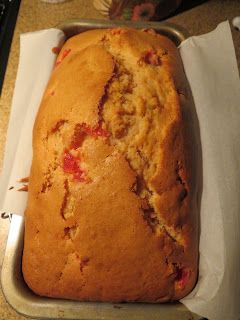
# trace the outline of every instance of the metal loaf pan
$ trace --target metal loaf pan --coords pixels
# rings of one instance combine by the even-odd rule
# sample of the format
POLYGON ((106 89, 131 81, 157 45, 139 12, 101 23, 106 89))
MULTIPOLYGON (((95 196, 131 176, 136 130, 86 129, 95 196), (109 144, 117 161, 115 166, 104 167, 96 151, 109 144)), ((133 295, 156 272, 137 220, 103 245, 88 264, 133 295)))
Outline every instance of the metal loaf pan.
MULTIPOLYGON (((164 304, 125 303, 116 304, 91 302, 80 302, 61 299, 54 299, 37 296, 25 284, 21 270, 21 263, 23 246, 24 224, 24 218, 13 214, 12 217, 2 270, 1 279, 3 292, 8 303, 18 312, 26 316, 37 318, 70 319, 107 319, 111 320, 118 319, 144 320, 142 319, 155 320, 159 319, 166 320, 198 320, 203 318, 193 314, 180 303, 164 304)), ((60 24, 56 27, 63 30, 67 38, 84 31, 99 28, 126 27, 132 27, 140 29, 145 28, 153 28, 159 33, 169 37, 177 46, 185 39, 189 36, 188 32, 182 28, 169 23, 160 23, 154 22, 133 24, 129 22, 92 20, 72 20, 60 24)))
POLYGON ((135 23, 127 21, 107 20, 77 20, 69 20, 59 24, 56 27, 64 32, 67 38, 88 30, 97 29, 113 28, 126 27, 140 29, 144 29, 148 28, 153 29, 158 33, 166 36, 172 40, 178 47, 181 42, 190 36, 189 32, 184 28, 175 24, 166 22, 135 22, 135 23))

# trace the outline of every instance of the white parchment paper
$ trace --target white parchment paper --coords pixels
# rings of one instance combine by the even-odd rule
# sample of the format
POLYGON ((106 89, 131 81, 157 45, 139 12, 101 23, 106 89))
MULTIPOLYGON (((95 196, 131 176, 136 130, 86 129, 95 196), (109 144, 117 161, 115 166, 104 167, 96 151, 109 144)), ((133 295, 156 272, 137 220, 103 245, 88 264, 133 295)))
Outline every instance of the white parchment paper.
POLYGON ((228 22, 223 22, 213 32, 197 37, 191 37, 181 44, 180 51, 186 74, 190 84, 200 125, 203 165, 203 189, 201 207, 200 264, 199 280, 194 292, 181 301, 188 307, 195 312, 213 320, 233 320, 240 319, 240 189, 240 83, 234 48, 232 40, 230 27, 228 22))
POLYGON ((45 88, 53 68, 57 56, 52 51, 52 47, 61 46, 65 39, 63 32, 57 29, 49 29, 30 33, 22 34, 20 38, 20 57, 12 104, 5 151, 3 167, 0 178, 0 208, 1 212, 9 212, 23 215, 25 209, 27 197, 27 192, 20 192, 17 190, 23 187, 23 183, 17 182, 21 179, 29 176, 32 154, 32 133, 33 123, 45 88), (12 190, 8 189, 14 187, 12 190))
MULTIPOLYGON (((223 22, 213 31, 205 35, 189 38, 181 44, 180 51, 187 77, 191 86, 200 128, 203 164, 203 190, 201 208, 201 225, 199 279, 197 285, 191 294, 181 301, 192 311, 211 320, 240 320, 240 314, 240 158, 240 82, 229 22, 223 22)), ((64 37, 61 31, 53 29, 22 35, 20 61, 14 94, 5 155, 3 171, 0 178, 0 208, 5 211, 23 215, 26 204, 27 193, 16 191, 22 185, 15 181, 29 175, 31 159, 31 138, 32 127, 42 94, 52 69, 55 58, 51 51, 52 47, 57 46, 63 41, 64 37), (13 185, 14 189, 8 190, 13 185)))

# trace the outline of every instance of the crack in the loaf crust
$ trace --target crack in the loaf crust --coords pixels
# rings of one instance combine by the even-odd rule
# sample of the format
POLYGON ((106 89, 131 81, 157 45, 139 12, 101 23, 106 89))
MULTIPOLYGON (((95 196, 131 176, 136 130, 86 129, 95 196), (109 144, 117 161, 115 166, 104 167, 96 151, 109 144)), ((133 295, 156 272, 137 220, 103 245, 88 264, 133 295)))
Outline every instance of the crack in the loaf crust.
MULTIPOLYGON (((178 233, 165 225, 150 203, 150 202, 155 193, 148 185, 147 177, 150 173, 153 176, 157 166, 152 160, 153 154, 148 151, 144 152, 144 147, 143 142, 139 143, 139 147, 131 149, 131 135, 135 135, 138 129, 137 127, 132 131, 128 132, 128 128, 135 124, 135 118, 144 116, 147 122, 149 118, 144 114, 142 115, 142 109, 157 110, 160 114, 162 109, 156 109, 156 98, 154 94, 150 100, 146 101, 138 91, 134 91, 138 83, 132 71, 132 67, 127 65, 127 61, 125 61, 123 56, 118 52, 113 52, 115 60, 115 66, 114 73, 105 88, 105 93, 99 105, 99 116, 104 123, 111 134, 109 141, 115 148, 123 154, 130 167, 136 174, 136 180, 130 189, 133 192, 142 200, 146 200, 147 205, 142 209, 143 217, 147 222, 153 233, 164 232, 173 242, 178 243, 178 233), (133 104, 135 97, 133 92, 137 92, 137 96, 140 100, 133 104), (122 127, 127 128, 120 136, 118 132, 122 127), (131 151, 134 150, 135 154, 131 151)), ((180 170, 177 173, 177 181, 184 183, 180 170)), ((180 198, 182 200, 187 196, 186 191, 182 191, 180 198)), ((113 50, 108 44, 106 49, 111 55, 113 50)), ((145 131, 139 131, 139 134, 145 131)), ((104 45, 106 44, 104 39, 104 45)), ((162 54, 166 54, 164 51, 162 54)))
POLYGON ((174 234, 162 223, 160 219, 155 212, 154 209, 149 206, 150 207, 146 209, 142 208, 143 212, 143 216, 146 221, 151 229, 155 233, 158 231, 162 231, 174 242, 179 243, 176 237, 175 232, 174 234))
MULTIPOLYGON (((73 184, 67 179, 65 179, 64 182, 64 193, 62 203, 60 210, 60 213, 64 220, 67 220, 73 218, 75 214, 75 210, 77 198, 74 195, 74 184, 73 184)), ((72 227, 72 234, 74 237, 73 231, 74 231, 72 227)), ((76 233, 78 230, 78 228, 76 228, 76 233)))
POLYGON ((64 214, 66 206, 67 206, 67 202, 69 194, 69 184, 67 178, 64 182, 64 195, 60 211, 60 213, 63 219, 66 220, 66 218, 64 214))
MULTIPOLYGON (((63 274, 68 262, 68 256, 65 255, 63 258, 64 258, 64 261, 62 269, 59 273, 59 276, 57 277, 57 281, 61 281, 63 274)), ((73 253, 76 251, 72 250, 68 253, 68 255, 73 253)))
MULTIPOLYGON (((173 230, 161 221, 161 219, 154 210, 152 206, 150 205, 149 200, 150 199, 145 198, 147 205, 145 203, 145 207, 142 207, 143 212, 143 216, 146 221, 153 232, 163 231, 171 240, 181 246, 182 246, 181 241, 178 240, 178 237, 179 233, 175 229, 173 230)), ((181 202, 188 196, 188 192, 186 187, 186 183, 184 180, 183 174, 181 173, 182 169, 182 165, 178 160, 176 167, 176 182, 181 184, 183 186, 183 190, 180 192, 178 200, 181 202)), ((139 187, 139 183, 142 183, 142 177, 137 176, 134 186, 134 189, 131 190, 138 195, 141 189, 141 187, 139 187)), ((155 193, 151 191, 151 196, 155 193)), ((148 190, 147 186, 144 187, 148 190)), ((144 183, 146 182, 143 179, 144 183)), ((184 251, 184 247, 183 245, 183 249, 184 251)))
MULTIPOLYGON (((139 197, 142 199, 144 198, 145 200, 146 198, 148 199, 152 196, 153 192, 148 188, 145 181, 142 176, 138 175, 137 173, 131 165, 130 161, 129 161, 126 156, 125 158, 128 163, 130 168, 135 172, 136 176, 136 178, 129 190, 133 192, 139 197), (140 194, 144 191, 145 192, 144 196, 143 196, 140 194)), ((149 208, 149 202, 147 205, 147 208, 149 208)))
POLYGON ((45 193, 52 187, 53 181, 53 174, 56 170, 58 166, 57 160, 55 157, 53 164, 49 164, 47 172, 44 174, 44 178, 45 180, 42 185, 40 193, 45 193))
MULTIPOLYGON (((80 258, 78 252, 77 254, 76 250, 71 250, 65 258, 64 264, 62 270, 57 277, 57 281, 59 282, 62 280, 63 274, 64 274, 67 267, 70 262, 71 264, 71 259, 68 258, 73 255, 74 255, 76 260, 80 261, 79 262, 79 272, 82 273, 83 273, 83 268, 88 264, 89 260, 89 258, 87 257, 80 258), (80 263, 84 262, 83 263, 83 264, 80 263)), ((83 281, 78 289, 79 290, 81 291, 85 286, 86 285, 86 281, 87 280, 83 279, 85 281, 83 281)))
POLYGON ((58 166, 57 160, 56 156, 54 159, 54 162, 49 165, 47 170, 45 174, 44 175, 44 182, 42 184, 41 188, 40 193, 45 193, 52 187, 53 181, 53 174, 56 170, 58 166))
POLYGON ((178 242, 176 238, 176 236, 175 236, 167 230, 166 226, 162 224, 161 227, 162 231, 163 229, 164 231, 167 235, 168 237, 172 239, 173 242, 178 242))
POLYGON ((53 134, 59 131, 60 133, 60 129, 66 122, 67 124, 67 121, 63 119, 62 119, 60 120, 56 123, 56 124, 51 130, 51 132, 47 135, 52 134, 53 134))
POLYGON ((104 123, 103 114, 102 116, 103 107, 108 97, 108 93, 107 92, 110 85, 115 74, 115 66, 114 64, 114 69, 112 75, 105 85, 104 88, 104 92, 100 100, 99 99, 98 108, 98 122, 101 126, 102 123, 104 123))
MULTIPOLYGON (((104 129, 102 125, 104 124, 104 120, 102 114, 103 105, 104 105, 106 100, 108 96, 107 91, 112 79, 114 76, 114 70, 113 73, 109 80, 107 82, 104 87, 104 92, 102 96, 99 100, 97 107, 98 111, 98 123, 93 127, 88 126, 85 122, 75 124, 74 131, 71 142, 70 149, 77 149, 81 147, 86 137, 90 135, 97 137, 98 136, 105 136, 103 137, 107 138, 108 136, 107 132, 104 133, 104 129), (97 133, 94 136, 94 130, 99 130, 101 129, 102 131, 102 135, 97 133)), ((106 143, 108 143, 108 138, 107 140, 106 138, 106 143)))
MULTIPOLYGON (((64 274, 68 264, 69 264, 69 255, 71 254, 75 254, 76 258, 77 259, 79 260, 80 259, 79 256, 76 252, 77 251, 73 251, 69 253, 68 256, 65 261, 64 266, 62 270, 57 278, 57 281, 60 282, 62 281, 63 275, 64 274)), ((82 282, 79 286, 79 281, 78 284, 78 293, 81 292, 86 285, 86 279, 84 278, 82 278, 82 282)), ((81 260, 80 260, 79 265, 79 271, 82 275, 83 272, 83 269, 85 265, 86 264, 82 265, 81 264, 81 260)))
POLYGON ((185 183, 184 178, 181 172, 182 170, 182 166, 180 162, 178 160, 176 168, 177 181, 183 186, 183 190, 181 192, 179 196, 179 201, 182 202, 183 202, 184 199, 188 196, 188 192, 186 186, 186 181, 185 183))
POLYGON ((57 121, 50 131, 49 130, 47 134, 42 140, 42 141, 45 147, 45 150, 47 150, 48 154, 53 151, 53 157, 54 155, 52 162, 48 165, 47 169, 44 174, 44 181, 41 186, 41 190, 40 190, 39 194, 42 193, 43 194, 50 190, 53 184, 53 179, 54 173, 58 168, 60 166, 59 159, 60 153, 58 149, 55 147, 60 144, 54 144, 54 150, 52 150, 49 146, 51 137, 58 138, 60 138, 62 131, 64 125, 68 123, 68 121, 64 119, 60 119, 62 120, 57 121))
POLYGON ((41 193, 45 193, 52 187, 52 183, 51 180, 47 178, 43 184, 42 183, 41 193))
POLYGON ((68 239, 72 241, 76 238, 79 228, 79 227, 76 222, 74 225, 70 226, 64 228, 64 238, 68 239))
POLYGON ((156 230, 156 226, 160 224, 160 222, 158 218, 157 218, 155 213, 153 209, 152 208, 144 209, 142 207, 143 213, 143 217, 145 221, 146 219, 146 221, 153 232, 157 231, 156 230))
POLYGON ((141 159, 145 162, 146 165, 149 166, 149 164, 148 160, 141 150, 137 149, 137 153, 141 159))
POLYGON ((52 128, 48 131, 46 135, 43 139, 43 141, 48 141, 49 137, 52 135, 56 135, 58 133, 60 134, 61 133, 61 129, 62 129, 64 125, 68 123, 68 121, 64 119, 59 119, 61 120, 58 120, 52 128))

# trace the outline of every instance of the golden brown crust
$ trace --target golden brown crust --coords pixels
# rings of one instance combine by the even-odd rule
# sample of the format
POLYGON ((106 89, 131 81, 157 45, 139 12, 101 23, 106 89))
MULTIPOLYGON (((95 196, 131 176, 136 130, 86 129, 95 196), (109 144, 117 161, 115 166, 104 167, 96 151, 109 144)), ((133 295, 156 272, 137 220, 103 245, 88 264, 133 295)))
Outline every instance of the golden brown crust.
POLYGON ((197 278, 197 245, 196 189, 191 166, 191 155, 188 151, 190 136, 186 130, 184 114, 188 101, 186 81, 177 49, 166 37, 129 29, 89 31, 69 39, 61 50, 54 70, 44 95, 34 127, 33 138, 33 159, 30 178, 28 203, 25 215, 25 235, 23 259, 23 273, 28 286, 39 295, 96 301, 131 301, 162 302, 180 299, 192 290, 197 278))

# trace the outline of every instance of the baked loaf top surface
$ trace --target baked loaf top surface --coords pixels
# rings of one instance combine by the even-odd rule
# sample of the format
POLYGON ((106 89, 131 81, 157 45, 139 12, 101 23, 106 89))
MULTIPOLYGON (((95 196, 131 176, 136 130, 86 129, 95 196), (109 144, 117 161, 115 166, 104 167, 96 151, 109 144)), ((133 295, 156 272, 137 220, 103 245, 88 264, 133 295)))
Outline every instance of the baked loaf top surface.
POLYGON ((191 142, 185 124, 184 115, 187 103, 187 85, 178 51, 170 40, 151 31, 140 31, 128 29, 91 30, 71 38, 64 45, 57 59, 56 65, 44 94, 33 131, 33 159, 30 177, 28 202, 25 214, 25 235, 23 259, 23 273, 28 286, 39 295, 97 301, 132 301, 161 302, 180 299, 192 290, 197 278, 198 240, 196 209, 196 190, 193 179, 191 159, 188 149, 191 142))

